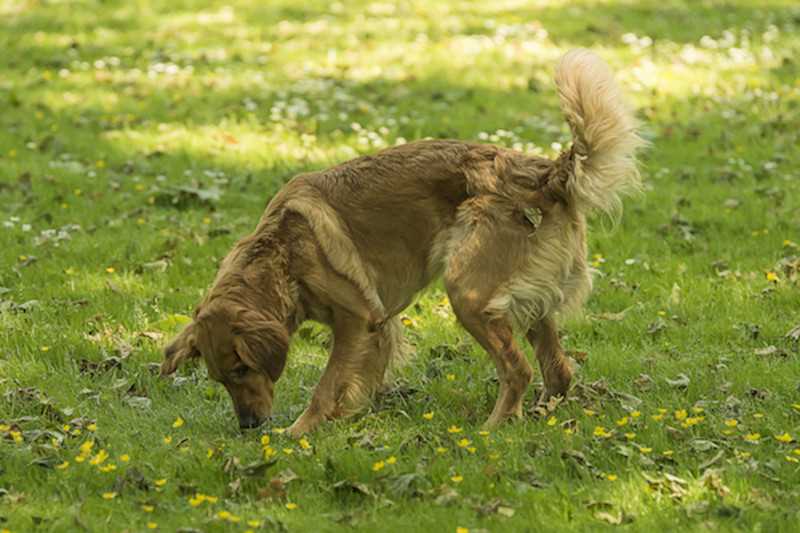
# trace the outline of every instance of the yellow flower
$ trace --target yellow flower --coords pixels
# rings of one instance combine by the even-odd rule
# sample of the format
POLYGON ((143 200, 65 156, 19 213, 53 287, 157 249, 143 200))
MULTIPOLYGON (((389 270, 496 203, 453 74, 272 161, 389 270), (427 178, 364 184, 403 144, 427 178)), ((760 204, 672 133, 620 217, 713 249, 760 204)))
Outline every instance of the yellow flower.
POLYGON ((632 440, 636 437, 636 433, 634 432, 629 432, 624 434, 627 440, 632 440))
POLYGON ((775 439, 782 443, 789 443, 793 441, 793 439, 789 434, 785 432, 784 434, 775 436, 775 439))
POLYGON ((795 463, 800 463, 800 459, 790 456, 786 455, 785 458, 788 462, 795 463))
POLYGON ((381 460, 374 463, 372 467, 372 470, 377 472, 378 471, 382 470, 385 466, 385 462, 381 460))
POLYGON ((674 416, 676 420, 681 421, 686 419, 688 415, 687 411, 685 409, 675 410, 674 416))
POLYGON ((162 487, 167 483, 167 479, 166 478, 162 478, 154 481, 154 484, 158 487, 162 487))
POLYGON ((547 425, 550 426, 554 426, 557 424, 558 420, 555 416, 551 416, 547 421, 547 425))
POLYGON ((656 415, 652 415, 651 418, 652 420, 657 421, 657 422, 662 420, 664 418, 664 414, 658 414, 656 415))
POLYGON ((447 452, 447 449, 443 447, 437 447, 434 451, 438 454, 443 454, 447 452))
POLYGON ((699 414, 704 412, 704 408, 699 406, 695 406, 691 408, 691 409, 694 414, 699 414))
POLYGON ((641 453, 646 455, 652 452, 652 448, 650 447, 639 447, 640 454, 641 453))
POLYGON ((594 429, 593 434, 595 437, 602 438, 608 438, 612 436, 612 433, 610 433, 602 426, 596 426, 594 429))
POLYGON ((479 430, 479 435, 483 437, 488 437, 490 434, 490 432, 485 430, 481 430, 480 432, 479 430))
POLYGON ((268 459, 276 455, 277 453, 272 447, 268 446, 266 446, 263 450, 264 455, 265 459, 268 459))
POLYGON ((176 429, 182 427, 184 424, 184 420, 180 417, 179 417, 173 422, 172 427, 176 429))
POLYGON ((687 428, 698 424, 706 418, 702 416, 698 416, 696 417, 690 417, 686 418, 682 424, 682 427, 687 428))
POLYGON ((102 449, 90 460, 90 465, 97 465, 101 464, 107 459, 109 455, 106 450, 102 449))
POLYGON ((63 470, 69 467, 70 463, 67 461, 65 461, 55 467, 56 469, 63 470))
POLYGON ((792 403, 794 404, 791 404, 792 408, 798 411, 800 411, 800 404, 796 403, 792 403))
POLYGON ((779 278, 777 274, 771 271, 766 273, 766 277, 767 281, 772 282, 778 282, 779 278))
POLYGON ((462 527, 458 526, 460 527, 456 527, 456 533, 469 533, 469 529, 464 527, 462 527))
POLYGON ((447 431, 452 434, 461 433, 463 429, 457 426, 453 425, 449 427, 447 431))
POLYGON ((0 432, 7 432, 10 430, 10 426, 6 424, 0 424, 0 432))
POLYGON ((631 412, 630 415, 632 418, 638 418, 641 416, 641 412, 637 410, 635 410, 631 412))
POLYGON ((392 465, 396 464, 397 460, 398 459, 394 456, 391 456, 386 459, 386 464, 391 465, 392 465))
POLYGON ((432 420, 434 416, 434 412, 427 412, 422 415, 422 417, 426 420, 432 420))
POLYGON ((290 510, 294 510, 298 508, 298 505, 295 503, 291 502, 287 502, 285 505, 286 509, 290 510))
POLYGON ((188 499, 190 506, 195 507, 199 506, 200 505, 205 501, 205 497, 201 494, 196 494, 188 499))
POLYGON ((253 528, 257 528, 261 527, 262 523, 261 521, 257 520, 248 520, 247 523, 247 525, 253 528))
POLYGON ((106 492, 102 494, 102 498, 108 500, 114 499, 117 495, 117 493, 115 492, 106 492))
POLYGON ((764 414, 762 413, 754 413, 753 416, 754 418, 759 419, 763 418, 764 416, 764 414))
POLYGON ((724 423, 727 427, 734 428, 738 426, 738 421, 735 419, 726 419, 724 422, 724 423))
POLYGON ((172 436, 165 436, 163 439, 164 444, 170 444, 172 441, 172 436))
POLYGON ((618 476, 614 474, 609 474, 605 477, 610 481, 616 481, 618 478, 618 476))
POLYGON ((449 381, 454 381, 456 378, 455 374, 454 374, 451 373, 446 375, 446 379, 449 381))
POLYGON ((115 268, 113 267, 107 267, 105 270, 106 272, 110 274, 115 272, 115 268))
POLYGON ((89 455, 91 451, 94 446, 94 441, 92 440, 88 440, 81 444, 79 448, 81 455, 89 455))
POLYGON ((744 439, 749 442, 758 442, 762 436, 758 433, 750 433, 746 435, 745 434, 744 439))
POLYGON ((231 522, 236 523, 240 521, 240 517, 237 516, 225 510, 217 512, 217 516, 219 519, 231 522))
POLYGON ((154 510, 154 506, 145 504, 141 506, 142 511, 146 513, 152 513, 154 510))
POLYGON ((622 427, 628 424, 629 420, 629 416, 625 416, 620 419, 616 421, 616 425, 620 427, 622 427))
POLYGON ((674 453, 673 450, 664 450, 666 451, 662 452, 662 455, 667 457, 671 457, 673 454, 674 453))
POLYGON ((48 346, 41 346, 40 349, 42 352, 46 352, 50 350, 50 347, 48 346))
POLYGON ((98 467, 98 470, 104 473, 110 472, 116 470, 117 466, 115 464, 111 463, 110 464, 103 466, 98 467))
POLYGON ((147 522, 147 528, 150 529, 156 529, 158 526, 158 524, 154 522, 150 521, 151 522, 147 522))
POLYGON ((471 443, 471 441, 470 440, 466 438, 463 438, 457 442, 458 446, 462 448, 464 448, 468 447, 471 443))
POLYGON ((461 483, 463 480, 463 476, 459 475, 455 475, 450 478, 452 482, 457 483, 461 483))
POLYGON ((586 408, 584 408, 583 411, 585 415, 591 417, 595 415, 596 413, 594 410, 586 408))
POLYGON ((97 430, 97 426, 96 423, 90 423, 90 424, 86 426, 86 429, 91 432, 95 432, 97 430))
POLYGON ((210 448, 208 448, 207 451, 207 458, 211 458, 214 454, 214 450, 210 448))
POLYGON ((294 450, 289 448, 283 448, 283 450, 281 450, 285 453, 283 454, 290 455, 292 454, 294 450))
POLYGON ((266 434, 264 435, 262 435, 261 440, 260 439, 262 446, 268 446, 270 443, 270 436, 266 434))
POLYGON ((23 442, 23 440, 22 433, 19 431, 15 431, 13 430, 9 432, 9 434, 15 443, 19 444, 19 443, 23 442))
POLYGON ((476 453, 477 449, 474 447, 467 447, 466 449, 468 453, 472 454, 476 453))
POLYGON ((120 461, 123 462, 129 462, 130 458, 128 454, 122 454, 119 458, 120 461))
POLYGON ((312 447, 309 442, 306 438, 302 438, 299 440, 299 444, 302 449, 307 450, 311 448, 312 447))

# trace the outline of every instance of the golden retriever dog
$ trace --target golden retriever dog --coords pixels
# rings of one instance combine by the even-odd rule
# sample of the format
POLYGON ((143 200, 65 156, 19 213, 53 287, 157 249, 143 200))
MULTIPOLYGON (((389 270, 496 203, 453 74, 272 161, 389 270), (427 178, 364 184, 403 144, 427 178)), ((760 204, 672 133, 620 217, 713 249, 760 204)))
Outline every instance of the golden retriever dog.
POLYGON ((303 321, 311 319, 331 326, 334 340, 329 360, 307 408, 287 431, 295 437, 314 430, 321 422, 356 412, 383 383, 388 366, 407 352, 399 316, 421 290, 441 275, 456 318, 493 359, 499 379, 499 395, 485 425, 492 428, 508 418, 521 416, 523 399, 534 371, 514 339, 515 328, 534 346, 545 387, 540 400, 566 394, 574 371, 560 345, 556 317, 559 311, 580 306, 592 288, 586 246, 587 215, 595 211, 610 213, 620 210, 620 196, 640 188, 635 151, 645 143, 637 132, 638 125, 607 65, 589 50, 573 50, 560 59, 555 78, 562 109, 574 137, 571 147, 552 160, 495 146, 450 140, 426 140, 393 147, 371 156, 360 157, 326 170, 296 176, 272 198, 254 232, 238 241, 222 263, 213 284, 194 313, 194 319, 166 348, 161 374, 171 374, 185 360, 202 356, 212 377, 229 391, 241 428, 256 427, 271 415, 275 385, 285 367, 290 337, 303 321))

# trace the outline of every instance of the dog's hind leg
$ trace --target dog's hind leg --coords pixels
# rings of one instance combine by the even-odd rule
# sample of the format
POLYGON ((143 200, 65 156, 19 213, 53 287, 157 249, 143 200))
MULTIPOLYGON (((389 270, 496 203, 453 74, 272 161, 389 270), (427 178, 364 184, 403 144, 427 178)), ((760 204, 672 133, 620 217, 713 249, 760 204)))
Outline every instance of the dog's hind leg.
POLYGON ((560 343, 557 325, 552 315, 540 320, 526 333, 526 337, 534 348, 542 375, 544 384, 544 389, 539 401, 541 403, 546 402, 556 396, 566 396, 573 374, 573 370, 569 360, 565 355, 560 343))
POLYGON ((487 306, 501 285, 517 267, 517 254, 514 248, 516 234, 505 234, 504 227, 509 231, 508 226, 478 224, 452 247, 444 277, 446 289, 454 311, 459 321, 488 353, 495 364, 500 384, 498 398, 485 426, 494 428, 506 418, 522 416, 522 400, 533 375, 532 367, 513 339, 512 321, 509 316, 487 312, 487 306))

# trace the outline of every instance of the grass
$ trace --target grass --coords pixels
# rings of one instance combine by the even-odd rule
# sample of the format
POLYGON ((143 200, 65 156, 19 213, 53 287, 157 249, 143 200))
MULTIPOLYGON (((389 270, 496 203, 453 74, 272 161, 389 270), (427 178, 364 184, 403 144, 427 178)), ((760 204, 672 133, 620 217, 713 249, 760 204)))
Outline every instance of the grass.
POLYGON ((0 0, 0 223, 0 529, 13 531, 276 530, 593 530, 616 527, 632 530, 800 530, 800 362, 797 339, 800 254, 800 158, 798 154, 800 13, 793 1, 658 1, 338 2, 273 0, 269 2, 49 2, 0 0), (583 316, 565 319, 564 342, 582 361, 572 396, 552 413, 527 417, 486 435, 479 430, 495 399, 497 381, 487 358, 455 322, 440 285, 427 290, 407 312, 408 334, 418 351, 393 388, 361 416, 329 424, 300 444, 279 434, 302 410, 326 361, 327 330, 309 323, 295 337, 286 373, 278 386, 275 426, 240 434, 225 391, 210 382, 201 366, 188 367, 173 381, 156 376, 161 347, 191 312, 232 242, 252 228, 271 195, 293 175, 408 140, 430 136, 483 140, 549 155, 569 139, 550 80, 556 57, 573 46, 590 46, 612 63, 639 110, 653 146, 643 159, 647 192, 629 201, 619 228, 595 221, 590 239, 597 286, 583 316))

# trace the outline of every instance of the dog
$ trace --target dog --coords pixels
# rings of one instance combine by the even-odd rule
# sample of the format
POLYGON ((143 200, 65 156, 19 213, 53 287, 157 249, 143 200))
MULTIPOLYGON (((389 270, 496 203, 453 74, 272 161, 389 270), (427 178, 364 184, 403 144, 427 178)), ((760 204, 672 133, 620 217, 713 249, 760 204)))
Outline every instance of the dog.
POLYGON ((534 371, 513 337, 516 329, 533 345, 545 386, 539 401, 566 394, 574 371, 560 344, 556 316, 562 311, 580 307, 592 289, 586 242, 587 216, 594 212, 618 214, 623 196, 641 189, 636 154, 645 143, 638 132, 639 126, 605 62, 583 49, 570 51, 557 64, 555 80, 563 113, 573 135, 571 147, 552 160, 496 146, 451 140, 425 140, 397 146, 320 171, 295 176, 272 198, 254 232, 238 241, 222 262, 212 286, 194 312, 193 321, 166 347, 161 373, 168 376, 185 360, 203 357, 211 379, 222 383, 229 393, 241 428, 257 427, 271 416, 274 388, 284 369, 291 335, 307 319, 330 325, 334 338, 329 360, 307 408, 287 431, 294 438, 316 429, 322 422, 355 413, 383 383, 388 367, 408 353, 399 315, 420 291, 441 275, 456 318, 492 358, 499 378, 499 394, 484 427, 493 428, 508 418, 521 416, 524 397, 534 371))

